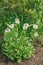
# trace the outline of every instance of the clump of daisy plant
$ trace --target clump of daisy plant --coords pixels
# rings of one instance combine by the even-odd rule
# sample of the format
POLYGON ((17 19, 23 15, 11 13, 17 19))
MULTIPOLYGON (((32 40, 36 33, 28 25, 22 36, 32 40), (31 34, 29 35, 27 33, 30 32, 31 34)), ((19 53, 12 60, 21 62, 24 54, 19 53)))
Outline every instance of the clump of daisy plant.
POLYGON ((19 30, 20 26, 19 28, 20 22, 18 18, 17 19, 16 17, 15 22, 16 23, 8 25, 8 27, 9 28, 5 29, 4 36, 4 41, 5 41, 3 45, 2 46, 2 53, 12 60, 14 60, 18 62, 19 63, 24 59, 26 59, 32 55, 34 50, 34 48, 32 44, 30 43, 28 39, 30 38, 26 36, 26 32, 24 35, 24 33, 26 30, 27 28, 28 30, 29 24, 28 23, 24 23, 23 28, 22 26, 22 31, 19 30), (18 26, 17 27, 17 25, 18 25, 18 26), (25 31, 24 30, 25 28, 25 31), (20 35, 19 36, 19 34, 20 34, 20 35))

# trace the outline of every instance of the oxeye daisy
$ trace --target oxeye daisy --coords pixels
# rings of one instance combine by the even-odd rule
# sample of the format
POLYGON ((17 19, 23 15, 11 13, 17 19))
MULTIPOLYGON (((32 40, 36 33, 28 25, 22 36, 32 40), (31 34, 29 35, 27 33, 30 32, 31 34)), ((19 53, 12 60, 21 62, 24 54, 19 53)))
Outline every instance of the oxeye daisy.
POLYGON ((23 28, 23 29, 27 29, 29 26, 29 24, 28 23, 24 23, 23 28))
POLYGON ((14 28, 14 24, 10 24, 9 26, 10 28, 14 28))
POLYGON ((15 23, 17 24, 21 23, 20 22, 19 18, 15 18, 15 23))
POLYGON ((6 30, 5 28, 5 33, 10 32, 10 29, 8 27, 6 30))
POLYGON ((40 36, 39 35, 38 32, 35 32, 34 35, 36 37, 40 36))
POLYGON ((34 24, 33 23, 33 28, 36 29, 38 29, 38 25, 34 24))

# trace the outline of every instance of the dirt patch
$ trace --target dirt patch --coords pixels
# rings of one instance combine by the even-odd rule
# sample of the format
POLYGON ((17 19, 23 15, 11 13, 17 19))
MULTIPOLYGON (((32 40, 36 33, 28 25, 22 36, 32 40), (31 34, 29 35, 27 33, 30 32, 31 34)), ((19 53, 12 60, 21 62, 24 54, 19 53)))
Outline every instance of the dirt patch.
POLYGON ((43 46, 42 45, 37 43, 36 45, 35 43, 35 53, 32 57, 27 60, 26 60, 23 61, 19 64, 8 59, 4 56, 0 54, 0 65, 43 65, 43 46))

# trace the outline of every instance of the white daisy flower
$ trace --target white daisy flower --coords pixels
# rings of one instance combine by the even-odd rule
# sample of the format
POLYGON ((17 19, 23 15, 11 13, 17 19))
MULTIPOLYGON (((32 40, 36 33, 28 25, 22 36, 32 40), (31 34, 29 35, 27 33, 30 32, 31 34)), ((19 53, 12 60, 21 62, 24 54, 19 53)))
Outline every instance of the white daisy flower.
POLYGON ((23 29, 27 29, 29 26, 28 22, 27 24, 26 22, 23 26, 23 29))
POLYGON ((15 21, 16 24, 19 24, 20 22, 19 18, 16 18, 15 21))
POLYGON ((39 35, 38 32, 35 32, 34 35, 36 37, 40 36, 39 35))
POLYGON ((5 28, 5 33, 10 32, 10 29, 8 27, 6 30, 5 28))
POLYGON ((34 24, 33 27, 34 29, 38 29, 38 25, 34 24))
POLYGON ((14 24, 10 24, 9 26, 10 28, 14 28, 14 24))

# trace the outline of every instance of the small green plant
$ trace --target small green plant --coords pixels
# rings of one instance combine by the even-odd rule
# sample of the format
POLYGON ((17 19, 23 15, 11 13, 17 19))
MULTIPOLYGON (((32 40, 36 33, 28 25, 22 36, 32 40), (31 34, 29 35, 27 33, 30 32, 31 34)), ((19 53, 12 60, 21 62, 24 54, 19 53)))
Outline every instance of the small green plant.
POLYGON ((3 54, 5 55, 12 60, 16 60, 19 64, 20 62, 20 61, 29 57, 31 57, 29 56, 33 54, 34 47, 33 46, 29 41, 29 39, 26 35, 26 30, 24 29, 27 29, 29 25, 26 24, 28 23, 24 24, 22 31, 20 31, 20 24, 19 19, 16 18, 15 21, 16 21, 15 24, 11 24, 7 26, 9 27, 6 29, 5 28, 4 39, 5 43, 2 45, 3 49, 2 50, 3 54), (28 26, 25 26, 26 25, 28 26))

